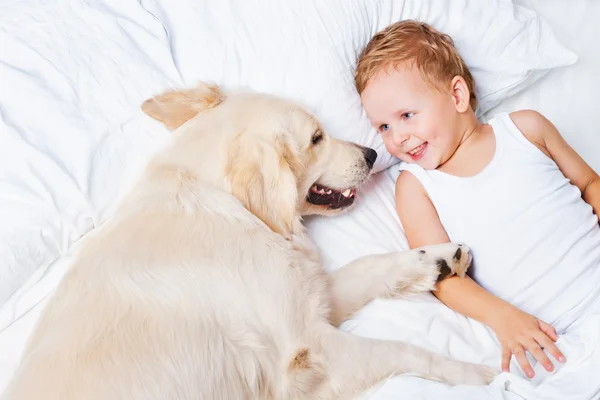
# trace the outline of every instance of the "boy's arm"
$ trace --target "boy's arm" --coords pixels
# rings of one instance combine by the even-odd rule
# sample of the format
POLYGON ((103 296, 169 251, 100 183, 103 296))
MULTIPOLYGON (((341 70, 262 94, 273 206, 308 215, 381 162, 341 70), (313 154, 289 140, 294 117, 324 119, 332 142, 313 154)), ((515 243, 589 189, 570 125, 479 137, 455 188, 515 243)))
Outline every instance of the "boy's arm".
POLYGON ((510 117, 526 138, 534 144, 555 162, 563 174, 570 180, 572 184, 578 187, 582 193, 583 200, 592 206, 595 214, 600 218, 600 177, 575 151, 564 139, 553 124, 538 112, 531 110, 521 110, 510 114, 510 117))
MULTIPOLYGON (((412 174, 402 171, 396 183, 396 207, 411 249, 428 245, 451 242, 430 199, 417 179, 412 174)), ((509 304, 486 291, 470 278, 451 277, 438 283, 437 288, 433 294, 452 309, 462 314, 477 320, 489 326, 498 308, 510 306, 509 304)))
MULTIPOLYGON (((502 369, 508 372, 510 358, 513 353, 522 369, 528 376, 533 377, 533 371, 525 355, 526 349, 549 371, 554 367, 540 346, 548 350, 560 362, 565 358, 553 342, 558 339, 556 333, 552 327, 488 292, 470 278, 451 277, 438 283, 436 291, 432 293, 453 310, 487 325, 494 330, 502 346, 502 369)), ((405 171, 401 173, 396 183, 396 208, 411 248, 449 242, 449 238, 431 201, 419 181, 410 173, 405 171)))

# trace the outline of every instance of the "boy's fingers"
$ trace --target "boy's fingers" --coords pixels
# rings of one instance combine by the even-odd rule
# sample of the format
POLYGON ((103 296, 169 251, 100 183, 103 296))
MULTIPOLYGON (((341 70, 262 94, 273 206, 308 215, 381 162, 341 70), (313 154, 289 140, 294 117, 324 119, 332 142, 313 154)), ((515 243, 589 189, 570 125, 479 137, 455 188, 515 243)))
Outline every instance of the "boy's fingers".
MULTIPOLYGON (((538 362, 549 372, 553 371, 554 367, 553 363, 550 360, 546 354, 543 349, 543 344, 536 342, 533 338, 526 343, 527 349, 538 362)), ((553 343, 550 339, 546 338, 548 342, 553 343)))
POLYGON ((562 352, 558 348, 554 342, 558 341, 558 336, 554 328, 548 324, 543 321, 539 320, 538 321, 540 328, 546 335, 539 335, 536 339, 540 344, 547 351, 558 361, 562 363, 566 362, 566 358, 562 352), (549 337, 553 342, 548 341, 549 337))
POLYGON ((510 361, 512 354, 512 353, 508 347, 504 346, 502 348, 501 364, 501 368, 502 372, 510 372, 510 361))
POLYGON ((545 321, 538 320, 538 324, 541 330, 549 337, 555 342, 558 340, 558 336, 555 329, 550 325, 544 322, 545 321))
POLYGON ((540 334, 535 338, 541 347, 542 346, 544 350, 552 355, 554 359, 562 363, 566 362, 566 358, 553 341, 549 337, 544 334, 540 334))
POLYGON ((514 344, 511 350, 518 362, 520 367, 527 377, 531 378, 534 376, 534 372, 526 356, 525 350, 521 344, 514 344))

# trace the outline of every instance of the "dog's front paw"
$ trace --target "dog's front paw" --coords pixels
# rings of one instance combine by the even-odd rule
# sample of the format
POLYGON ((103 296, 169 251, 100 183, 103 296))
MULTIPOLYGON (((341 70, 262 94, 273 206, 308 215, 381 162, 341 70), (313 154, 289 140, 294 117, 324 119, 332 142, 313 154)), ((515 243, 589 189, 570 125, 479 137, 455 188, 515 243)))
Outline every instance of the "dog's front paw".
POLYGON ((421 253, 416 252, 412 254, 409 253, 401 254, 401 257, 409 256, 410 263, 406 264, 407 268, 398 268, 394 269, 394 288, 393 293, 400 296, 405 294, 430 292, 434 289, 440 275, 440 266, 433 260, 423 260, 421 253), (416 263, 413 257, 417 258, 416 263))
POLYGON ((418 252, 422 262, 435 264, 439 272, 436 280, 440 281, 448 277, 455 275, 464 277, 472 261, 472 256, 469 248, 463 245, 451 243, 443 243, 445 244, 429 245, 413 250, 418 252))
POLYGON ((453 275, 464 276, 471 262, 470 250, 466 246, 449 243, 436 245, 430 245, 408 251, 386 254, 378 261, 387 266, 384 270, 386 274, 384 293, 377 296, 390 297, 394 298, 408 294, 429 292, 435 289, 436 283, 445 278, 453 275))

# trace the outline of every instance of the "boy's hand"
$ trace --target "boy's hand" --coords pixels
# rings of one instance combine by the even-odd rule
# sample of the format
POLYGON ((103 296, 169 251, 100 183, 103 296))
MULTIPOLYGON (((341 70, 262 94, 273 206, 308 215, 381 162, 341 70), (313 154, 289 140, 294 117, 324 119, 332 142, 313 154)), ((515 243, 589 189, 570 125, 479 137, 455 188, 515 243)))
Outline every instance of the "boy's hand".
POLYGON ((556 332, 552 326, 513 306, 507 306, 490 320, 488 325, 493 329, 502 347, 502 372, 509 372, 510 357, 514 354, 523 372, 530 378, 534 377, 534 372, 526 356, 526 350, 541 363, 547 371, 553 371, 554 366, 544 351, 548 351, 557 361, 563 363, 567 360, 555 344, 558 339, 556 332))

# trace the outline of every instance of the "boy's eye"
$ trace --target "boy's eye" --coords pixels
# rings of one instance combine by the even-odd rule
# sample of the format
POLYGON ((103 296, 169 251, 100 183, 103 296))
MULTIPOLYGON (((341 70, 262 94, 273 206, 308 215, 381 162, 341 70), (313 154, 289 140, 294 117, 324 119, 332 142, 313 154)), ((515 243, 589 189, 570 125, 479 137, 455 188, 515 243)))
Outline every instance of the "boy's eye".
POLYGON ((407 119, 411 118, 414 114, 414 113, 407 112, 409 113, 404 113, 402 116, 402 118, 407 119))
POLYGON ((390 129, 390 125, 388 124, 383 124, 381 125, 380 126, 380 131, 388 131, 390 129))

